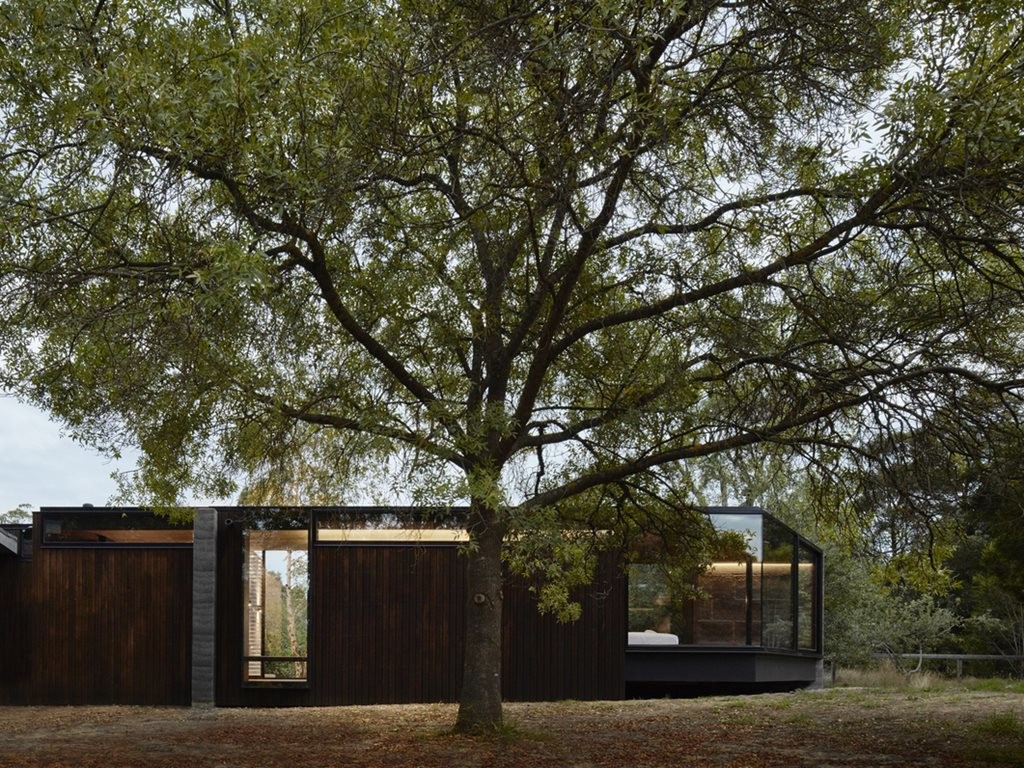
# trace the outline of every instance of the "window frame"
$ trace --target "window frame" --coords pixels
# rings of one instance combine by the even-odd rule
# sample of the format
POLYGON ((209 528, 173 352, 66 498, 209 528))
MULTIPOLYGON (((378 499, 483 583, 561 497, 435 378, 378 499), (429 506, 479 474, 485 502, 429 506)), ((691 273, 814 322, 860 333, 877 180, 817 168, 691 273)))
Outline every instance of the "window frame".
MULTIPOLYGON (((240 544, 242 569, 237 575, 242 598, 240 665, 239 671, 242 687, 252 689, 284 688, 293 689, 309 689, 313 663, 310 653, 310 645, 313 634, 313 615, 311 609, 313 601, 315 559, 313 546, 315 510, 307 507, 274 508, 247 508, 231 520, 231 524, 241 526, 240 544), (247 573, 249 568, 248 557, 248 534, 252 531, 271 533, 276 532, 305 532, 306 542, 305 550, 307 567, 305 611, 305 646, 303 655, 250 654, 250 607, 247 573), (302 663, 304 677, 269 677, 249 676, 250 665, 257 663, 302 663)), ((265 644, 265 626, 261 621, 261 644, 265 644)), ((266 571, 264 558, 261 572, 265 580, 266 571)), ((263 552, 284 550, 264 549, 259 551, 263 552)))
POLYGON ((162 548, 191 549, 194 543, 194 530, 192 521, 176 521, 145 508, 79 507, 44 507, 39 511, 39 547, 43 549, 131 549, 162 548), (94 519, 97 524, 65 530, 63 523, 56 534, 91 533, 98 534, 102 532, 131 534, 122 539, 98 538, 50 538, 54 534, 49 529, 55 521, 89 521, 94 519), (136 525, 109 526, 109 519, 135 521, 136 525), (167 538, 160 538, 160 533, 173 534, 167 538), (146 533, 156 534, 152 539, 145 538, 146 533), (155 525, 137 525, 152 521, 155 525))
MULTIPOLYGON (((643 644, 626 642, 626 651, 659 652, 693 651, 726 652, 743 651, 805 656, 821 656, 823 645, 823 555, 819 547, 777 518, 760 508, 709 507, 703 511, 712 519, 723 516, 728 522, 727 530, 739 530, 737 520, 742 517, 759 518, 756 524, 752 518, 750 529, 758 540, 750 542, 756 557, 750 564, 747 574, 747 592, 746 643, 683 642, 687 634, 695 639, 697 635, 695 626, 679 634, 679 645, 643 644), (790 626, 785 628, 786 644, 767 645, 765 641, 765 611, 766 565, 782 568, 789 576, 778 573, 780 594, 788 607, 790 626), (801 625, 801 598, 800 567, 802 553, 810 554, 813 573, 810 585, 810 602, 804 620, 810 619, 812 647, 801 644, 802 635, 806 636, 806 628, 801 625), (766 562, 768 539, 772 534, 784 547, 788 563, 780 559, 766 562)), ((631 605, 629 595, 634 589, 629 577, 632 565, 653 565, 646 561, 635 561, 625 572, 627 582, 626 617, 627 633, 634 611, 641 607, 631 605)), ((704 572, 695 578, 695 585, 699 587, 704 572)))

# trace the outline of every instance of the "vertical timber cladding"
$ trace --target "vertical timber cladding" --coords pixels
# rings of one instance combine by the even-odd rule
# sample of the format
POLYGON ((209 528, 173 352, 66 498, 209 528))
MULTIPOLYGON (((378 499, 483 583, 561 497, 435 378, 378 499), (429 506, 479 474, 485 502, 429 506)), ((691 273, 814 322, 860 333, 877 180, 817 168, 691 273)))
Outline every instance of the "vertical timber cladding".
MULTIPOLYGON (((312 703, 316 704, 457 701, 461 685, 466 604, 465 563, 456 546, 372 545, 316 546, 311 665, 312 703)), ((625 637, 625 585, 616 555, 602 556, 595 585, 577 592, 584 613, 578 621, 566 625, 538 613, 535 593, 520 581, 509 578, 504 589, 502 644, 503 697, 508 700, 615 699, 623 698, 625 637)))
POLYGON ((38 698, 38 664, 33 662, 33 655, 38 653, 39 643, 35 642, 37 609, 33 605, 33 577, 35 573, 31 561, 24 561, 2 555, 0 559, 0 705, 36 703, 34 696, 38 698))
POLYGON ((461 680, 465 598, 464 562, 455 546, 423 546, 399 544, 366 546, 354 545, 315 547, 311 682, 314 704, 398 703, 452 701, 457 698, 461 680))
POLYGON ((103 704, 184 705, 190 702, 190 656, 192 555, 190 548, 126 547, 109 546, 58 548, 40 546, 40 527, 37 520, 32 561, 5 564, 3 571, 5 615, 12 619, 14 632, 5 631, 0 669, 0 704, 103 704), (14 581, 7 581, 9 567, 14 566, 14 581))
MULTIPOLYGON (((218 523, 216 704, 223 706, 291 706, 457 701, 461 686, 466 605, 465 562, 456 545, 401 543, 312 543, 310 548, 309 659, 307 687, 242 685, 242 617, 245 596, 242 587, 244 510, 221 509, 218 523)), ((537 612, 535 594, 524 584, 509 579, 504 591, 503 632, 503 696, 510 700, 622 698, 623 694, 625 638, 625 581, 616 555, 608 554, 601 557, 596 584, 578 592, 584 611, 580 621, 566 625, 537 612)))
POLYGON ((560 623, 552 616, 538 614, 536 594, 522 580, 509 579, 504 590, 503 619, 503 699, 524 701, 569 699, 588 700, 602 699, 613 700, 624 698, 626 627, 626 584, 618 553, 606 552, 600 555, 593 585, 575 591, 572 596, 582 607, 582 616, 576 622, 560 623))

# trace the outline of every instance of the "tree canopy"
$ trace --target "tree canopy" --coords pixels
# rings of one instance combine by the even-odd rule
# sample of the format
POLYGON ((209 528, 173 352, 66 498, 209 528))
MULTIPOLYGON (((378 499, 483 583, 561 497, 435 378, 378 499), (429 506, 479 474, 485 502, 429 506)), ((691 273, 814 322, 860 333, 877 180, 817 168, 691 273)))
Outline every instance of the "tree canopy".
POLYGON ((174 504, 185 489, 224 496, 236 479, 316 466, 344 500, 359 479, 377 476, 424 502, 470 501, 470 613, 460 726, 498 723, 501 553, 508 533, 576 530, 693 529, 686 462, 767 443, 797 453, 812 468, 837 455, 875 458, 877 441, 926 427, 942 441, 979 431, 978 418, 1017 398, 1023 374, 1020 240, 1024 145, 1022 10, 1016 3, 759 0, 720 3, 582 0, 556 4, 457 0, 55 0, 44 9, 26 0, 0 3, 0 354, 3 384, 50 409, 82 440, 113 451, 127 444, 142 450, 133 491, 144 499, 174 504))

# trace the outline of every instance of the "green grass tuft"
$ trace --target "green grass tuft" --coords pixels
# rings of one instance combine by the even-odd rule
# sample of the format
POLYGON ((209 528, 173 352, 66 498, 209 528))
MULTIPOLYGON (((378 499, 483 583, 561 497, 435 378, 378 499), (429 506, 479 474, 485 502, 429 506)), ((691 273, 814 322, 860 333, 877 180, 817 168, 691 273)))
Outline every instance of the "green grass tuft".
POLYGON ((1005 712, 992 715, 978 723, 976 727, 979 733, 987 737, 1016 740, 1024 744, 1024 723, 1013 710, 1009 710, 1005 712))
POLYGON ((981 678, 965 677, 959 680, 954 677, 928 670, 910 673, 902 672, 890 664, 884 663, 868 668, 840 668, 836 681, 835 688, 861 688, 888 691, 939 691, 943 692, 964 691, 1010 693, 1024 693, 1024 680, 1016 680, 1005 678, 981 678))
POLYGON ((1013 765, 1024 765, 1024 723, 1015 711, 1009 710, 1004 712, 993 714, 975 724, 972 729, 972 738, 978 744, 970 750, 971 757, 977 761, 1013 765))
POLYGON ((1011 693, 1024 694, 1024 680, 1015 680, 1000 678, 965 678, 962 682, 965 688, 972 691, 1002 693, 1011 693))

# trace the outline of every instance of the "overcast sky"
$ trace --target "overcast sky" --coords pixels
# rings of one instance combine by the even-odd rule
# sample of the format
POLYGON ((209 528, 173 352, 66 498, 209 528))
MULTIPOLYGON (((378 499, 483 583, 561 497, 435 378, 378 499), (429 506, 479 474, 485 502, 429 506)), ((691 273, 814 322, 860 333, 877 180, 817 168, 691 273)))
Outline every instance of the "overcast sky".
POLYGON ((123 460, 116 464, 62 435, 60 428, 41 411, 20 403, 8 396, 0 396, 0 474, 0 513, 25 502, 35 508, 42 506, 78 505, 89 503, 99 506, 105 504, 116 491, 116 484, 110 475, 114 472, 130 470, 135 462, 123 460))
MULTIPOLYGON (((85 503, 101 506, 108 503, 118 489, 112 473, 132 471, 136 463, 131 455, 115 463, 63 435, 59 426, 48 418, 46 413, 0 392, 0 513, 11 510, 21 504, 29 504, 34 509, 44 506, 80 506, 85 503)), ((344 501, 351 504, 408 504, 413 502, 404 496, 382 498, 370 493, 352 496, 344 501)), ((190 499, 186 498, 186 503, 201 504, 234 504, 236 498, 210 499, 190 499)))

